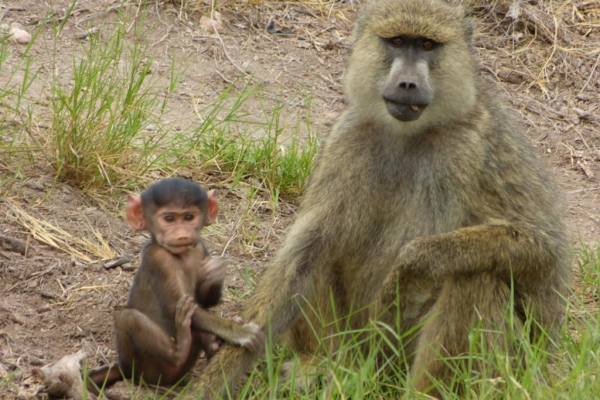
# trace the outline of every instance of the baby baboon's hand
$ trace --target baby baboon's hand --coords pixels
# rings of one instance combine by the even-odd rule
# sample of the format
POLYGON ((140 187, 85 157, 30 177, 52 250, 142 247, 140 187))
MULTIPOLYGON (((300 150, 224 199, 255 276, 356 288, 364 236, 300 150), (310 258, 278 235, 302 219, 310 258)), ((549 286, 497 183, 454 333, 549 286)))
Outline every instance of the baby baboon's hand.
POLYGON ((224 280, 226 275, 227 265, 226 261, 220 257, 210 257, 206 262, 203 267, 204 281, 203 285, 209 286, 218 285, 222 284, 224 280))
POLYGON ((197 305, 194 300, 192 296, 188 295, 184 295, 179 300, 176 307, 175 324, 178 330, 181 328, 190 328, 193 315, 197 307, 197 305))

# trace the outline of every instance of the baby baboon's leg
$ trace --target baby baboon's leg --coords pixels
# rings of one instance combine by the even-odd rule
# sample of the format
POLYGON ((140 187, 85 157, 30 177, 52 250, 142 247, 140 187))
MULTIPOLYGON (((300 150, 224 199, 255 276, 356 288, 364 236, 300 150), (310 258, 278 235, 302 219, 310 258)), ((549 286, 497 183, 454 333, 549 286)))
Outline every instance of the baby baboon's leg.
POLYGON ((129 376, 134 370, 136 377, 143 377, 147 383, 156 384, 160 382, 164 384, 171 384, 181 376, 182 368, 189 357, 192 342, 191 321, 192 315, 197 306, 191 296, 183 296, 178 302, 175 320, 176 330, 174 340, 156 323, 146 315, 134 308, 126 308, 115 313, 115 324, 119 365, 129 376))

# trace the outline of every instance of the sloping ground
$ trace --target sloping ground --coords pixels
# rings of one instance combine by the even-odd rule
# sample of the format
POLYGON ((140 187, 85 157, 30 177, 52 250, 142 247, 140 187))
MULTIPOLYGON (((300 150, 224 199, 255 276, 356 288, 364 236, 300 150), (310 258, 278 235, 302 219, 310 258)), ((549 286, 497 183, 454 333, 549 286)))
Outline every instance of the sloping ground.
MULTIPOLYGON (((153 1, 143 7, 143 22, 135 5, 109 1, 80 0, 57 41, 57 71, 50 71, 53 37, 51 26, 43 22, 50 10, 37 0, 8 0, 0 9, 3 23, 19 22, 27 30, 41 29, 29 55, 39 75, 28 89, 37 124, 22 128, 22 120, 0 110, 2 120, 1 140, 9 143, 21 129, 34 145, 42 143, 51 118, 46 108, 49 74, 56 73, 69 77, 72 60, 83 50, 75 34, 94 27, 109 29, 119 11, 130 15, 132 24, 143 24, 157 76, 167 70, 173 56, 185 65, 185 73, 163 122, 169 129, 182 129, 202 121, 197 108, 212 102, 231 83, 250 73, 261 83, 261 101, 248 102, 249 112, 259 111, 263 102, 282 103, 290 124, 310 114, 313 130, 324 136, 343 106, 341 79, 351 43, 350 28, 358 2, 221 2, 223 26, 217 35, 199 29, 199 18, 210 9, 202 2, 188 2, 185 8, 153 1)), ((112 310, 124 303, 145 237, 133 235, 120 214, 125 193, 101 199, 54 179, 54 171, 38 149, 30 152, 34 162, 25 162, 0 148, 1 193, 0 208, 0 378, 12 377, 0 385, 0 397, 34 396, 38 385, 29 372, 85 347, 91 367, 113 361, 112 310), (133 262, 109 269, 109 262, 133 254, 133 262), (26 246, 25 256, 19 253, 10 239, 20 239, 26 246)), ((476 51, 480 54, 482 73, 499 83, 498 89, 521 115, 529 135, 563 189, 568 224, 574 246, 597 243, 600 226, 600 108, 600 5, 594 0, 515 1, 501 0, 486 2, 470 0, 477 23, 476 51)), ((218 190, 221 207, 220 223, 205 235, 213 254, 222 254, 231 263, 224 303, 217 312, 229 317, 236 314, 250 288, 248 281, 271 257, 294 214, 295 204, 280 203, 275 211, 269 208, 267 195, 261 192, 251 201, 245 186, 231 191, 231 179, 214 171, 208 174, 192 169, 183 172, 218 190)), ((11 43, 13 52, 0 73, 0 83, 9 81, 5 73, 18 64, 24 47, 11 43)), ((54 0, 52 8, 57 15, 71 3, 54 0)), ((159 177, 154 174, 139 178, 143 183, 159 177)), ((17 74, 9 80, 16 83, 25 76, 17 74)), ((586 300, 595 306, 596 298, 586 300)))
POLYGON ((514 107, 523 115, 523 121, 529 129, 530 137, 555 170, 559 182, 563 185, 572 234, 575 240, 579 237, 585 241, 596 241, 598 225, 600 221, 597 207, 599 190, 596 184, 600 146, 598 128, 600 121, 600 76, 598 69, 600 58, 600 30, 598 26, 600 7, 596 1, 515 2, 509 1, 495 1, 489 6, 474 6, 475 14, 482 19, 477 46, 482 58, 482 69, 501 83, 514 107))

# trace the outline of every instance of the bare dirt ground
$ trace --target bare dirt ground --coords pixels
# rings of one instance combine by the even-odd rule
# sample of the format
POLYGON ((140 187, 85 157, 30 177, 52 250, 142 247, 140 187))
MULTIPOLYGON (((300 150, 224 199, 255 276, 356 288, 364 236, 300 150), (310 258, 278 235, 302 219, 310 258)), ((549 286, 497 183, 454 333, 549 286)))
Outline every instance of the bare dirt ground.
MULTIPOLYGON (((11 183, 0 188, 0 379, 11 378, 0 385, 0 398, 35 397, 39 386, 31 374, 31 368, 45 366, 84 347, 88 352, 90 368, 115 360, 112 324, 113 308, 124 304, 138 261, 137 257, 146 237, 133 234, 116 208, 88 197, 76 188, 54 180, 54 170, 41 159, 28 168, 16 167, 0 152, 0 171, 11 183), (92 231, 98 231, 108 244, 105 257, 61 251, 34 237, 33 232, 44 220, 78 238, 94 239, 92 231), (3 238, 16 238, 28 244, 24 255, 3 238), (134 260, 117 267, 107 268, 110 262, 132 254, 134 260)), ((222 2, 220 9, 223 23, 218 35, 199 29, 200 16, 211 8, 202 2, 189 2, 184 10, 172 3, 157 1, 131 2, 79 0, 59 39, 59 74, 69 74, 73 57, 83 50, 75 34, 93 26, 109 30, 119 12, 131 13, 131 23, 144 24, 154 63, 152 73, 163 74, 175 56, 187 69, 164 122, 174 129, 186 128, 185 123, 201 123, 195 110, 198 105, 207 104, 243 73, 252 73, 261 83, 266 97, 284 103, 290 118, 300 118, 310 112, 313 130, 323 137, 344 106, 341 80, 351 44, 351 23, 360 4, 356 2, 222 2), (139 9, 146 16, 134 18, 139 9), (311 99, 310 105, 304 100, 307 93, 311 99)), ((498 83, 498 92, 509 100, 527 128, 528 135, 553 172, 562 189, 568 225, 575 249, 583 243, 597 244, 600 227, 600 65, 600 7, 595 0, 517 2, 497 0, 473 8, 477 24, 476 50, 480 55, 482 73, 498 83)), ((217 188, 221 204, 219 224, 205 236, 212 253, 224 256, 230 263, 223 303, 215 311, 225 316, 235 316, 250 288, 245 277, 260 272, 275 250, 293 217, 296 204, 280 203, 273 212, 264 198, 248 203, 242 189, 232 190, 225 176, 193 176, 207 186, 217 188)), ((5 0, 0 2, 1 23, 20 22, 26 31, 41 30, 32 50, 34 67, 43 71, 50 58, 52 31, 44 22, 51 8, 58 16, 71 2, 55 0, 49 6, 37 0, 5 0)), ((41 111, 31 137, 42 137, 50 117, 41 111)), ((49 86, 42 78, 30 88, 43 104, 49 86)), ((16 43, 7 65, 16 65, 24 48, 16 43)), ((202 369, 201 361, 195 371, 196 375, 202 369)), ((572 266, 578 270, 576 256, 572 266)))

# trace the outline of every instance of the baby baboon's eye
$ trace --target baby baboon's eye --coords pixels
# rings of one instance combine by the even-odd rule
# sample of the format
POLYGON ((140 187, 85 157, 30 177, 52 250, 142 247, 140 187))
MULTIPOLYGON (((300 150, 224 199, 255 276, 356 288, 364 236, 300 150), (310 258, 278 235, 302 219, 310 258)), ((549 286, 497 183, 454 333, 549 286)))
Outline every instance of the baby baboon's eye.
POLYGON ((187 221, 193 221, 195 217, 195 215, 193 214, 186 214, 184 218, 187 221))

